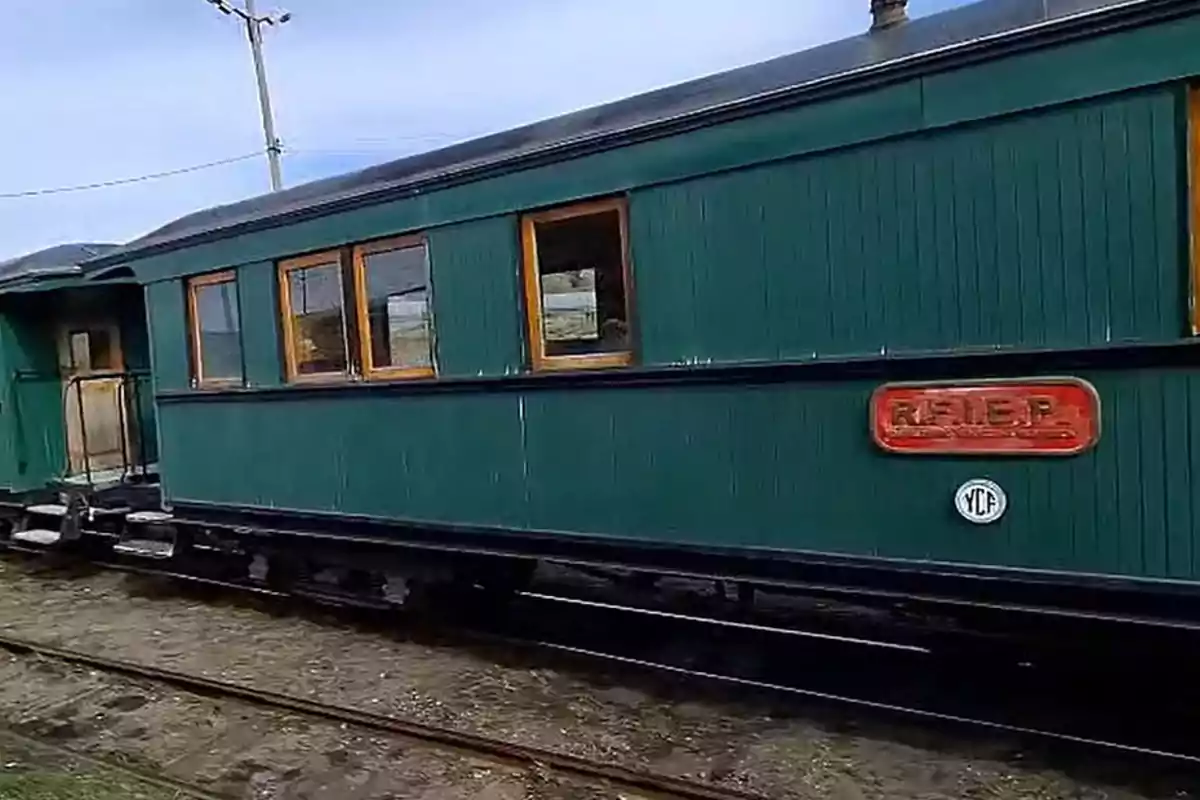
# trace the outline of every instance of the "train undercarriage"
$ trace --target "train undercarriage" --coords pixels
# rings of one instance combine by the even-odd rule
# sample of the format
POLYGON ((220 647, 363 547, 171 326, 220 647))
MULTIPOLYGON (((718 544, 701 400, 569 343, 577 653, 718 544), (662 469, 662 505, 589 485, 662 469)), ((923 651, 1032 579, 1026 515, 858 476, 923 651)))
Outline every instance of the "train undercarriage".
MULTIPOLYGON (((605 555, 578 546, 575 552, 538 548, 537 541, 511 537, 504 549, 445 539, 437 545, 367 534, 360 521, 345 520, 342 533, 285 527, 291 520, 214 520, 198 519, 194 512, 161 511, 158 485, 149 481, 98 489, 64 485, 53 497, 7 498, 0 506, 0 541, 8 551, 292 595, 328 602, 425 614, 501 608, 520 593, 546 591, 598 602, 608 602, 845 635, 879 637, 943 649, 992 647, 1009 652, 1023 650, 1065 658, 1121 657, 1132 650, 1174 652, 1191 641, 1200 626, 1182 613, 1169 616, 1152 612, 1164 599, 1147 592, 1120 606, 1121 596, 1084 588, 1051 587, 1072 605, 1023 605, 964 593, 945 593, 946 577, 935 572, 851 584, 835 564, 821 581, 818 569, 799 570, 791 581, 756 569, 747 557, 729 556, 722 571, 680 552, 676 561, 653 561, 635 547, 613 548, 605 555)), ((1176 612, 1187 612, 1187 604, 1176 604, 1176 612)))

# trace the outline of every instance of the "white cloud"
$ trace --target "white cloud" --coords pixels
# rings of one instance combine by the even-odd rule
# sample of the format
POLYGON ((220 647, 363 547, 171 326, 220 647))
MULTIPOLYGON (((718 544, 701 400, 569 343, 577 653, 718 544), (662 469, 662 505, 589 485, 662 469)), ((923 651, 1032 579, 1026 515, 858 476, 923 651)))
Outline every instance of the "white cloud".
MULTIPOLYGON (((308 178, 432 147, 782 54, 859 31, 867 24, 867 0, 517 0, 507 3, 469 0, 287 0, 295 21, 268 33, 268 66, 280 135, 294 152, 284 164, 288 175, 308 178)), ((6 108, 0 131, 0 193, 87 183, 150 173, 258 151, 262 137, 248 49, 240 26, 200 0, 89 0, 81 3, 5 0, 6 18, 0 33, 0 93, 6 108)), ((265 191, 266 165, 253 161, 167 179, 97 191, 0 200, 0 257, 76 240, 125 241, 190 211, 265 191)))

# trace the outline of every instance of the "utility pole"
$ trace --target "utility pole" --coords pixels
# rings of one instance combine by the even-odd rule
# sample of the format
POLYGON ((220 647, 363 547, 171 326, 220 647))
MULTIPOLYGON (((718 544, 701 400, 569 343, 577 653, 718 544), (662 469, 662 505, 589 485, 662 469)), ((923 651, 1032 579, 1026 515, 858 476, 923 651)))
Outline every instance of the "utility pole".
POLYGON ((279 191, 282 187, 280 157, 282 148, 275 130, 262 45, 262 25, 284 24, 292 18, 290 13, 259 16, 255 9, 255 0, 244 0, 245 9, 234 6, 229 0, 206 0, 224 14, 240 16, 245 23, 254 64, 272 191, 279 191))

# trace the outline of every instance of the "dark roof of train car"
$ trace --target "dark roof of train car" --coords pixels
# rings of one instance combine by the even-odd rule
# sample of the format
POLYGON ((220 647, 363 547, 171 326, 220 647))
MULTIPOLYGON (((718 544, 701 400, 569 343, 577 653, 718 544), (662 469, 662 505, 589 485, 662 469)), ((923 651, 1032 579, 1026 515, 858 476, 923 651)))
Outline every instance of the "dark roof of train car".
POLYGON ((80 264, 90 259, 96 258, 118 249, 119 245, 108 243, 69 243, 58 245, 5 260, 0 262, 0 283, 10 283, 16 281, 49 277, 61 277, 81 273, 80 264))
MULTIPOLYGON (((909 22, 879 33, 868 33, 752 65, 435 150, 182 217, 94 261, 96 267, 109 266, 183 246, 399 196, 439 184, 471 180, 497 171, 511 170, 668 133, 729 115, 746 114, 773 101, 793 101, 806 94, 877 77, 891 68, 914 67, 928 59, 959 54, 979 46, 1002 45, 1027 33, 1044 32, 1067 25, 1072 20, 1096 18, 1095 12, 1145 11, 1181 7, 1183 0, 979 0, 968 5, 909 22)), ((868 0, 842 0, 866 5, 868 0)))

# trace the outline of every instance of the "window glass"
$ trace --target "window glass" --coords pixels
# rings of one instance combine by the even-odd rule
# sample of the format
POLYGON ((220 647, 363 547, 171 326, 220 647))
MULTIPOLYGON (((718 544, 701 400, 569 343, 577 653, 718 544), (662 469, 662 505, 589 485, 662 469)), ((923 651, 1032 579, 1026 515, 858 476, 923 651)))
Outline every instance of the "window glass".
POLYGON ((418 245, 368 253, 362 258, 367 320, 367 340, 370 356, 369 366, 371 370, 401 370, 428 369, 432 367, 432 328, 429 309, 428 273, 425 245, 418 245))
POLYGON ((114 345, 110 332, 102 328, 74 331, 69 334, 70 367, 74 373, 83 373, 115 370, 114 345))
POLYGON ((233 278, 218 282, 204 283, 194 286, 195 340, 198 347, 199 380, 240 380, 242 376, 242 352, 236 282, 233 278))
POLYGON ((91 371, 90 344, 90 337, 86 331, 77 331, 70 334, 69 344, 71 369, 75 372, 86 372, 91 371))
POLYGON ((300 376, 346 372, 348 361, 340 263, 333 256, 328 263, 290 269, 285 273, 290 303, 292 344, 295 361, 295 373, 300 376))
POLYGON ((624 262, 624 248, 620 211, 613 209, 533 223, 540 296, 542 349, 545 357, 621 353, 630 349, 624 262))
POLYGON ((88 332, 88 352, 91 369, 95 371, 111 371, 117 368, 115 353, 115 344, 112 333, 108 330, 103 328, 98 328, 88 332))

